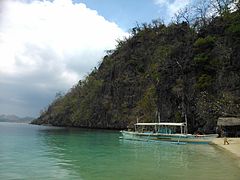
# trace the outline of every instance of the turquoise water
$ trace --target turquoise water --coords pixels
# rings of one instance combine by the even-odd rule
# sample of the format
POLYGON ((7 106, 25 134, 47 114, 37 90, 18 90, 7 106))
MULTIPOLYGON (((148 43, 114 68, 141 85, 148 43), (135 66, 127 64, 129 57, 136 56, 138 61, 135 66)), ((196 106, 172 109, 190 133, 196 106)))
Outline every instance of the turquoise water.
POLYGON ((120 134, 114 131, 76 129, 69 129, 37 126, 25 124, 5 123, 0 123, 0 179, 72 179, 96 180, 97 179, 130 179, 134 180, 143 179, 154 179, 169 180, 174 179, 181 180, 191 179, 200 180, 204 179, 211 180, 240 180, 240 170, 238 163, 230 153, 221 150, 211 145, 196 144, 178 145, 165 142, 151 142, 129 141, 119 139, 120 134))

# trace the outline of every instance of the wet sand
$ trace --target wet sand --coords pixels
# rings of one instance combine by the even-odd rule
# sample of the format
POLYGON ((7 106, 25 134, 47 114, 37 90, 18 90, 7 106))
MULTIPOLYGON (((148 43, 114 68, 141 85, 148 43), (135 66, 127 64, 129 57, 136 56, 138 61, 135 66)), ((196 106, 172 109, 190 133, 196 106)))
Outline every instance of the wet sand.
POLYGON ((217 138, 213 140, 212 143, 230 152, 235 155, 235 157, 239 159, 240 162, 240 138, 227 138, 227 139, 229 143, 229 145, 224 145, 224 138, 217 138))

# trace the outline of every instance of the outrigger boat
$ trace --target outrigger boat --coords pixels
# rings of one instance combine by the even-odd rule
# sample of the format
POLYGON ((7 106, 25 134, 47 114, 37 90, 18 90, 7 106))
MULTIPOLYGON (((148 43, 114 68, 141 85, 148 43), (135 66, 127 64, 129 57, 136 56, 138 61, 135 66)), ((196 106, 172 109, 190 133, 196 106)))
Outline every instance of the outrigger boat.
POLYGON ((122 136, 123 139, 138 140, 146 140, 144 141, 155 140, 165 141, 178 142, 201 143, 209 143, 215 138, 219 135, 215 134, 202 135, 198 134, 188 134, 187 131, 187 123, 174 123, 164 122, 161 122, 157 123, 136 123, 135 126, 135 131, 124 131, 126 130, 121 131, 123 138, 122 136))

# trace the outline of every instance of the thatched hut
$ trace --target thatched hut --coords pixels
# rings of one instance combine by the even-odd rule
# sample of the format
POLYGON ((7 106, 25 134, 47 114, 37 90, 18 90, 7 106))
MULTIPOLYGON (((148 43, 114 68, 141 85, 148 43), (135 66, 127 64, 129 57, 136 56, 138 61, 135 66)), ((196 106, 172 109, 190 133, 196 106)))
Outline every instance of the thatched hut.
POLYGON ((222 117, 218 118, 217 126, 218 125, 226 134, 226 136, 231 137, 240 137, 240 118, 232 117, 222 117))

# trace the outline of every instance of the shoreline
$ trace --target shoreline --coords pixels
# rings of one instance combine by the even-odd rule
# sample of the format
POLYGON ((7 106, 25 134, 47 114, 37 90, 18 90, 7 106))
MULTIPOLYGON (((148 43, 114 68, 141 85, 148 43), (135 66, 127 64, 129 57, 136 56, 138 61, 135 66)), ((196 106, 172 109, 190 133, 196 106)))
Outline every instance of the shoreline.
POLYGON ((237 160, 238 161, 238 165, 240 168, 240 138, 227 138, 227 139, 229 143, 229 145, 224 145, 224 138, 217 138, 213 140, 211 144, 212 144, 226 151, 227 151, 233 155, 233 158, 237 160))

